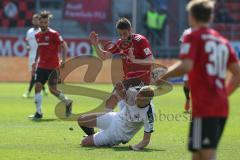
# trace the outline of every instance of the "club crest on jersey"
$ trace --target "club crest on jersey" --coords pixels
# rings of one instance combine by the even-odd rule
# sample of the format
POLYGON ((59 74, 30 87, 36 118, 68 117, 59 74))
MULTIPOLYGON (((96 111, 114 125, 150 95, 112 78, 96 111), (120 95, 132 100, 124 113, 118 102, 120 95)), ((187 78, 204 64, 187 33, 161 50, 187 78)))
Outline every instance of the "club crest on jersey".
POLYGON ((45 39, 45 41, 49 41, 49 36, 46 36, 45 39))

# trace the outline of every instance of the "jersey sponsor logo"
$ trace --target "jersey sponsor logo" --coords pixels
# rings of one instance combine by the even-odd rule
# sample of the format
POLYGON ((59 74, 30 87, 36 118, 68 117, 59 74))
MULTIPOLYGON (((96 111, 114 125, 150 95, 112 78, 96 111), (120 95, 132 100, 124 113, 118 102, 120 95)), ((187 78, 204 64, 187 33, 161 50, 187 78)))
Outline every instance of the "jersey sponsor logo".
POLYGON ((183 56, 184 55, 188 54, 190 49, 190 43, 183 43, 182 45, 181 43, 180 52, 183 56))
POLYGON ((151 54, 151 50, 149 48, 145 48, 144 51, 144 52, 146 55, 150 55, 151 54))

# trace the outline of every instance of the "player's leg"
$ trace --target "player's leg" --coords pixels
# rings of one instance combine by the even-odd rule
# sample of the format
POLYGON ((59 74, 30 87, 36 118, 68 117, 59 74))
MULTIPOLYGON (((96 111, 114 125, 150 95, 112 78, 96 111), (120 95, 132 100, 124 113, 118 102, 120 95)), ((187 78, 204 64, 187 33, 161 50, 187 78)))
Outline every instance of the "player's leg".
POLYGON ((42 97, 41 93, 42 87, 46 82, 47 81, 47 77, 46 73, 47 74, 45 69, 37 68, 35 75, 35 94, 34 98, 36 107, 36 112, 34 116, 33 117, 29 116, 30 118, 37 119, 41 119, 42 117, 42 97))
POLYGON ((23 95, 23 97, 27 98, 31 95, 30 94, 35 82, 35 73, 32 73, 32 65, 34 62, 34 58, 30 57, 29 58, 29 64, 28 69, 29 67, 29 71, 31 74, 31 80, 29 81, 29 85, 28 89, 23 95))
POLYGON ((89 121, 84 123, 89 125, 87 126, 93 127, 95 126, 101 129, 101 131, 94 134, 95 135, 90 135, 83 139, 81 143, 82 146, 111 146, 116 145, 120 143, 119 139, 118 141, 112 138, 117 136, 116 135, 114 136, 111 135, 116 134, 116 128, 118 125, 117 121, 116 120, 117 113, 115 112, 110 112, 99 116, 98 115, 100 114, 98 114, 94 116, 88 116, 88 118, 84 118, 84 121, 90 120, 89 121), (95 120, 93 120, 91 119, 95 118, 95 120))
POLYGON ((33 74, 30 81, 29 80, 29 85, 28 89, 23 95, 23 97, 28 98, 29 97, 35 82, 35 77, 33 74))
POLYGON ((104 130, 108 129, 110 126, 114 117, 116 116, 116 112, 110 112, 106 113, 97 113, 89 115, 83 115, 78 118, 78 124, 83 131, 88 135, 90 135, 94 134, 94 129, 92 128, 96 127, 101 129, 104 130))
POLYGON ((56 97, 66 105, 66 117, 69 117, 71 115, 72 111, 72 103, 73 101, 66 96, 65 96, 63 92, 57 88, 58 79, 58 75, 56 74, 58 74, 56 70, 49 70, 48 73, 48 84, 50 93, 54 95, 56 97))
POLYGON ((93 135, 90 135, 86 137, 80 142, 80 146, 81 145, 84 147, 91 146, 95 146, 94 142, 93 135))
POLYGON ((184 82, 183 89, 186 99, 185 105, 184 108, 186 112, 189 112, 190 108, 190 91, 188 83, 188 76, 186 75, 184 75, 183 80, 184 82))
POLYGON ((35 75, 32 75, 31 80, 29 84, 28 92, 30 93, 31 92, 33 87, 35 83, 35 75))
POLYGON ((47 90, 45 86, 42 87, 43 93, 45 96, 48 96, 48 94, 47 90))
POLYGON ((226 119, 224 118, 194 118, 190 128, 189 149, 191 151, 193 151, 193 156, 194 160, 197 160, 198 157, 201 160, 215 160, 216 158, 216 151, 217 147, 222 135, 225 124, 226 119))
POLYGON ((96 127, 96 123, 97 123, 96 121, 97 115, 95 115, 83 116, 85 115, 81 116, 78 119, 78 123, 79 127, 84 131, 85 135, 86 133, 89 137, 89 135, 93 135, 95 132, 94 133, 94 128, 92 127, 96 127))

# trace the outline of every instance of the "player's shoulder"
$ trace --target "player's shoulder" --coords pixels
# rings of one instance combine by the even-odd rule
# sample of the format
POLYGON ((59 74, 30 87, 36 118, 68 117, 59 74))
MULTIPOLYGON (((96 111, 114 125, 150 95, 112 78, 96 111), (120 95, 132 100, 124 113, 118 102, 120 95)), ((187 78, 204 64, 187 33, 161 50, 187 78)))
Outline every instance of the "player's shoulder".
POLYGON ((188 28, 184 30, 179 40, 181 42, 182 42, 184 37, 192 32, 192 29, 190 28, 188 28))
POLYGON ((51 28, 49 28, 49 33, 52 34, 58 35, 59 33, 59 32, 51 28))
POLYGON ((28 34, 32 33, 34 30, 33 26, 31 29, 30 27, 27 31, 28 34))
POLYGON ((205 30, 200 31, 200 35, 202 40, 212 40, 217 41, 223 43, 229 43, 229 40, 222 35, 217 31, 214 29, 210 28, 206 28, 205 30))
POLYGON ((188 29, 185 29, 182 35, 184 36, 189 34, 193 31, 192 30, 191 28, 186 28, 188 29))
POLYGON ((147 38, 144 36, 140 34, 133 34, 132 37, 133 40, 137 42, 146 41, 147 41, 147 38))

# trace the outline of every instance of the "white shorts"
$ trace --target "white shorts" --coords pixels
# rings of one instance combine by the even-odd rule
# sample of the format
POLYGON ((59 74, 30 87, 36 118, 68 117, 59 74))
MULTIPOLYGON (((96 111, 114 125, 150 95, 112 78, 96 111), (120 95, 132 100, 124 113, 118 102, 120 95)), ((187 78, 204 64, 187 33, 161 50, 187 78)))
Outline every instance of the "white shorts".
POLYGON ((187 74, 184 74, 183 79, 183 81, 188 81, 189 79, 187 74))
POLYGON ((95 146, 112 146, 117 145, 121 143, 126 143, 130 140, 129 136, 125 136, 121 131, 120 129, 121 127, 121 120, 119 120, 118 113, 116 112, 109 112, 97 118, 97 127, 101 129, 102 130, 98 132, 93 135, 93 138, 95 146))

